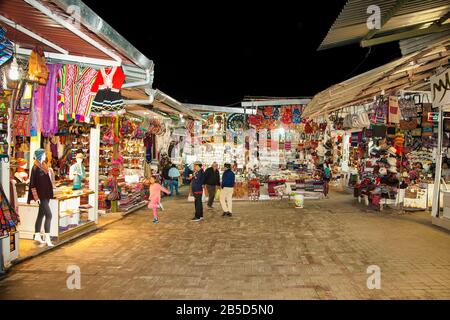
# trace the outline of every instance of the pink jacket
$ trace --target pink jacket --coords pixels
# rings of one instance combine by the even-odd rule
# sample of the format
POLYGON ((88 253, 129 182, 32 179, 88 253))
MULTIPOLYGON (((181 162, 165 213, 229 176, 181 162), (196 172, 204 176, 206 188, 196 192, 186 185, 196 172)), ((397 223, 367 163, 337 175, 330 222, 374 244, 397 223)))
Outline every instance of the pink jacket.
POLYGON ((163 192, 167 194, 170 194, 170 191, 165 188, 159 184, 157 183, 153 183, 155 184, 150 185, 150 195, 149 199, 151 203, 158 204, 160 203, 161 199, 161 192, 163 192))

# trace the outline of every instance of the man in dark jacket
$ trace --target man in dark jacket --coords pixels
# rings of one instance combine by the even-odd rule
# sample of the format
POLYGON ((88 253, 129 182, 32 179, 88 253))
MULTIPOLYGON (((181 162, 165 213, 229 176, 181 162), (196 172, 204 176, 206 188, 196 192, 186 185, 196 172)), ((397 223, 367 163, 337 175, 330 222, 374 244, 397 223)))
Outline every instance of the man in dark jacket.
POLYGON ((192 192, 195 199, 195 217, 191 220, 197 222, 203 219, 203 207, 202 200, 204 180, 204 172, 202 168, 202 163, 198 161, 194 163, 194 174, 192 179, 191 186, 192 192))
POLYGON ((208 168, 205 172, 205 178, 204 182, 206 186, 206 188, 208 192, 208 201, 207 208, 209 209, 213 209, 213 203, 215 198, 216 190, 217 187, 220 187, 220 176, 218 168, 218 163, 214 162, 211 167, 208 168))
POLYGON ((232 199, 234 191, 235 181, 235 175, 231 168, 231 164, 225 164, 225 172, 223 173, 222 180, 220 198, 221 205, 223 210, 223 216, 227 216, 232 217, 232 199))

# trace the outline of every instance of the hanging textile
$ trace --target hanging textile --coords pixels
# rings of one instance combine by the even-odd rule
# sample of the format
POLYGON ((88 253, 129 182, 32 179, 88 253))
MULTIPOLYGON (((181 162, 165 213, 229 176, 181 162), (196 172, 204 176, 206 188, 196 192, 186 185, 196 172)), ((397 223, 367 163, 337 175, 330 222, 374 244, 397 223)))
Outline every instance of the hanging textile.
POLYGON ((110 68, 103 68, 99 70, 96 76, 95 81, 91 89, 92 94, 95 94, 95 98, 92 102, 92 106, 91 111, 94 115, 113 116, 123 112, 123 99, 120 93, 120 90, 125 80, 125 75, 121 67, 112 67, 110 68))
POLYGON ((302 115, 301 106, 293 106, 292 111, 292 123, 295 124, 300 124, 301 122, 301 113, 302 115))
POLYGON ((0 27, 0 66, 2 65, 10 59, 13 55, 13 45, 11 41, 6 38, 6 30, 2 27, 0 27))
POLYGON ((81 67, 77 65, 64 65, 59 71, 57 88, 58 90, 58 109, 59 119, 69 122, 75 120, 82 122, 89 122, 92 101, 94 97, 91 93, 92 88, 97 76, 97 71, 89 67, 81 67))
POLYGON ((16 228, 20 221, 19 217, 10 203, 7 198, 3 189, 3 185, 0 185, 0 236, 5 236, 12 232, 16 231, 16 228))
POLYGON ((34 93, 34 104, 33 119, 37 119, 37 123, 33 122, 33 130, 40 130, 43 136, 47 137, 55 135, 58 131, 58 103, 57 80, 58 75, 61 69, 61 64, 53 64, 48 66, 49 74, 48 80, 46 86, 38 86, 34 93))

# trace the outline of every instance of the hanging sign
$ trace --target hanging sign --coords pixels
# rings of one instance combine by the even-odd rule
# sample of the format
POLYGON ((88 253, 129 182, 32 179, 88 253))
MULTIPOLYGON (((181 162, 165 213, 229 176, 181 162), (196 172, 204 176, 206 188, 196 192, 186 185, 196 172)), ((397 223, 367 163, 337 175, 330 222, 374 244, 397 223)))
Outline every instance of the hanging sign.
POLYGON ((428 115, 428 122, 439 122, 439 113, 437 112, 429 112, 428 115))
POLYGON ((437 108, 443 106, 450 105, 450 69, 447 69, 446 71, 437 76, 431 77, 431 87, 433 102, 433 107, 437 108))

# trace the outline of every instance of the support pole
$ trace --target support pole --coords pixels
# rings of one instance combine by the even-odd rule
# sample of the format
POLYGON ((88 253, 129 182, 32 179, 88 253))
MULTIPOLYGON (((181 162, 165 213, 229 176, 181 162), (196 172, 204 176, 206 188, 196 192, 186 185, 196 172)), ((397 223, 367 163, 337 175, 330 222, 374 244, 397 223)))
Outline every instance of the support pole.
POLYGON ((443 153, 442 151, 443 129, 443 114, 442 107, 439 107, 439 111, 438 142, 436 163, 435 178, 433 194, 432 211, 432 217, 439 217, 440 205, 439 203, 440 199, 440 190, 442 170, 442 157, 443 153))
POLYGON ((89 165, 89 189, 96 193, 89 195, 89 204, 94 207, 90 211, 89 216, 89 220, 98 222, 98 203, 99 181, 99 165, 100 143, 100 125, 101 124, 97 123, 95 128, 91 128, 90 135, 90 142, 89 165))
MULTIPOLYGON (((116 117, 113 117, 113 126, 114 134, 115 136, 119 136, 119 123, 118 116, 114 116, 116 117)), ((113 146, 113 159, 117 159, 119 154, 119 145, 115 143, 113 146)), ((112 201, 111 202, 111 212, 116 213, 114 212, 118 212, 118 201, 116 200, 112 201)))

